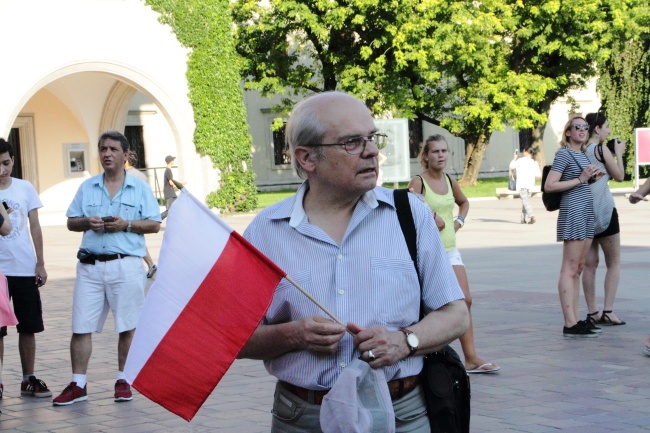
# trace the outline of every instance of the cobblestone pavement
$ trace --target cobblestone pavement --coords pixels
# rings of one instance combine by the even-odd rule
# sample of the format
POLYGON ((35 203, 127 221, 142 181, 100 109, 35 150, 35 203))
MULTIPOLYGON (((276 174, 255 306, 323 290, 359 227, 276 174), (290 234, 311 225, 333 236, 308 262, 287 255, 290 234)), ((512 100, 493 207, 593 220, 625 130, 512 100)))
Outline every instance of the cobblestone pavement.
MULTIPOLYGON (((622 276, 615 310, 628 324, 624 326, 605 328, 599 338, 583 340, 564 339, 557 287, 562 248, 555 240, 556 213, 545 212, 538 196, 532 200, 538 214, 535 226, 519 224, 520 200, 472 201, 465 227, 459 233, 458 244, 467 268, 474 300, 473 311, 477 351, 484 359, 499 363, 502 368, 498 374, 472 376, 472 432, 650 432, 650 358, 642 354, 643 340, 650 332, 650 223, 650 203, 631 205, 621 196, 616 196, 622 227, 622 276)), ((259 361, 237 360, 194 419, 188 423, 136 393, 133 402, 114 403, 112 396, 116 372, 116 337, 110 317, 104 332, 93 336, 94 349, 89 368, 88 401, 64 407, 53 407, 50 399, 20 398, 19 386, 21 378, 16 334, 12 328, 5 340, 4 397, 0 402, 0 430, 4 432, 268 432, 271 419, 270 409, 274 383, 259 361)), ((36 372, 57 395, 70 381, 69 347, 71 296, 74 279, 75 255, 81 236, 66 230, 61 216, 43 214, 48 283, 42 290, 46 331, 38 335, 36 372)), ((224 218, 241 233, 251 219, 251 214, 224 218)), ((164 230, 159 234, 146 236, 152 256, 157 259, 164 230)), ((187 371, 187 381, 176 386, 179 394, 194 381, 202 380, 187 371)), ((599 300, 602 304, 603 260, 598 272, 599 300)))

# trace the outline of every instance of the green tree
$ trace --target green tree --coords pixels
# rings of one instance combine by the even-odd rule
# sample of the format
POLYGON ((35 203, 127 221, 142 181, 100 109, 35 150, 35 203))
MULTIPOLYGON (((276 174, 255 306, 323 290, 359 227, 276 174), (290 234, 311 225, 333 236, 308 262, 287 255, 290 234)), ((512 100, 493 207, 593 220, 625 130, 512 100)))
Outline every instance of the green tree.
POLYGON ((446 128, 467 141, 465 171, 462 183, 471 185, 475 180, 492 132, 510 126, 516 129, 536 127, 540 137, 550 103, 573 87, 581 86, 595 71, 595 61, 601 54, 601 45, 608 41, 608 24, 600 22, 612 14, 599 2, 576 0, 569 2, 549 1, 523 2, 515 1, 453 1, 449 2, 398 0, 390 2, 367 0, 331 1, 275 0, 265 3, 249 0, 238 0, 234 7, 234 19, 238 26, 238 50, 247 60, 244 75, 247 87, 261 91, 263 95, 284 94, 284 108, 290 106, 294 96, 335 89, 349 92, 363 99, 375 114, 422 118, 446 128))
MULTIPOLYGON (((650 122, 650 8, 646 2, 635 1, 630 3, 629 8, 623 10, 622 18, 626 25, 618 30, 618 37, 613 40, 612 49, 612 54, 609 60, 599 65, 600 77, 598 81, 598 89, 601 95, 602 103, 602 109, 606 114, 613 136, 627 141, 627 147, 625 155, 626 165, 626 177, 630 178, 634 173, 635 154, 634 128, 647 127, 650 122)), ((642 176, 647 176, 649 170, 647 166, 643 166, 640 170, 642 176)))
POLYGON ((214 165, 220 172, 220 186, 218 190, 209 194, 206 200, 209 206, 216 207, 226 212, 251 210, 257 207, 257 194, 254 182, 255 176, 251 168, 251 138, 249 134, 242 91, 240 87, 240 72, 241 60, 235 51, 232 35, 228 1, 202 0, 145 0, 147 4, 161 14, 160 21, 171 26, 180 44, 190 49, 187 67, 187 76, 190 102, 193 108, 196 127, 194 133, 194 143, 199 154, 209 155, 214 165))
MULTIPOLYGON (((609 56, 609 44, 615 36, 615 30, 625 25, 620 16, 618 6, 614 7, 608 2, 585 0, 564 2, 556 1, 536 0, 525 3, 525 7, 515 8, 517 26, 511 37, 511 52, 509 56, 510 69, 519 72, 525 71, 552 79, 555 86, 548 88, 542 100, 532 106, 537 112, 547 114, 550 110, 552 103, 560 97, 566 96, 570 90, 584 87, 588 80, 597 75, 597 63, 605 61, 609 56)), ((537 151, 538 159, 543 165, 543 138, 546 121, 535 123, 530 135, 530 142, 520 143, 525 146, 532 145, 537 151)))

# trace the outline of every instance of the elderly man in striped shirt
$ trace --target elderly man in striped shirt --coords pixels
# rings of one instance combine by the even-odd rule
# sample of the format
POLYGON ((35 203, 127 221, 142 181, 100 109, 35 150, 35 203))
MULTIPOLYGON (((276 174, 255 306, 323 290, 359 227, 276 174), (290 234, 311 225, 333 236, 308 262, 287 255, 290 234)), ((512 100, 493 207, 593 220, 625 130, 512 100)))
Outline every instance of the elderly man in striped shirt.
POLYGON ((263 360, 268 371, 278 379, 273 410, 272 432, 320 432, 320 403, 347 365, 358 357, 385 373, 395 414, 397 431, 430 432, 424 398, 418 377, 423 365, 423 355, 436 351, 464 333, 468 325, 468 315, 463 296, 441 242, 430 211, 415 196, 409 195, 417 233, 419 280, 398 222, 392 191, 376 185, 378 169, 377 156, 387 137, 378 132, 368 107, 352 96, 337 92, 327 92, 305 99, 294 108, 285 132, 296 171, 305 181, 294 196, 264 210, 250 224, 243 235, 347 326, 342 326, 324 316, 317 306, 284 279, 277 288, 272 303, 263 320, 239 357, 263 360), (421 300, 427 314, 420 320, 421 300))

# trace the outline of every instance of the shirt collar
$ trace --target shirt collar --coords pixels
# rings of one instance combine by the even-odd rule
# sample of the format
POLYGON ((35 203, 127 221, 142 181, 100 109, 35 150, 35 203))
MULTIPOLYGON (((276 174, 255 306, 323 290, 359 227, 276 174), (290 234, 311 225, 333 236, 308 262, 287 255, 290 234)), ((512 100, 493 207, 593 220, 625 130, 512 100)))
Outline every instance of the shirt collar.
MULTIPOLYGON (((269 215, 269 219, 275 220, 284 219, 289 219, 289 225, 294 228, 307 218, 303 205, 304 197, 309 188, 308 181, 305 181, 299 188, 295 195, 279 203, 276 209, 269 215)), ((384 203, 393 207, 395 207, 391 189, 381 187, 377 187, 362 195, 360 202, 371 209, 378 207, 380 203, 384 203)))
MULTIPOLYGON (((125 175, 123 187, 130 187, 135 186, 135 177, 127 174, 125 170, 125 175)), ((99 186, 99 187, 103 187, 104 175, 104 173, 100 173, 92 178, 93 184, 99 186)))

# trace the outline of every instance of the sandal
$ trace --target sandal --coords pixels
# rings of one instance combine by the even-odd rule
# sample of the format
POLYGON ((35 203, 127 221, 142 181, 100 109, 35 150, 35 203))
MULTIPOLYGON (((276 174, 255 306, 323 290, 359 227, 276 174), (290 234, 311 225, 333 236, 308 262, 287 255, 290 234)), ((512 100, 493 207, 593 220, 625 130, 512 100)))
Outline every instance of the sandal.
POLYGON ((609 316, 608 314, 612 314, 612 310, 603 310, 602 315, 598 322, 599 324, 607 326, 614 326, 625 325, 626 323, 625 321, 621 320, 618 322, 613 322, 609 316))
POLYGON ((593 332, 598 333, 602 332, 602 329, 595 324, 599 323, 593 316, 597 315, 600 311, 597 311, 593 313, 588 313, 587 316, 586 320, 584 321, 588 329, 592 331, 593 332))

